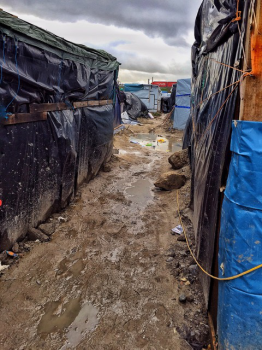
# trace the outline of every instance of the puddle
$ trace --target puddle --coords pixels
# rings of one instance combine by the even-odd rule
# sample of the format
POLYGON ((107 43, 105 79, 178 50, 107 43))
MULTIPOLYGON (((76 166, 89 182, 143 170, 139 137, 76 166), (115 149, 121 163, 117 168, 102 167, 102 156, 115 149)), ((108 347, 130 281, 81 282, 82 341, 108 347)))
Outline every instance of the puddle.
POLYGON ((133 143, 139 144, 143 147, 146 147, 153 150, 165 152, 171 152, 173 153, 182 149, 182 142, 178 142, 178 141, 171 137, 167 138, 161 135, 149 133, 147 134, 140 133, 142 134, 135 134, 131 136, 130 137, 130 142, 133 143))
POLYGON ((146 179, 140 179, 130 184, 130 187, 127 188, 126 191, 130 200, 140 206, 146 206, 149 200, 153 199, 153 194, 151 190, 152 184, 153 184, 150 180, 146 179))
POLYGON ((71 300, 63 305, 62 301, 48 302, 45 307, 45 312, 37 328, 37 333, 43 338, 44 338, 51 333, 68 330, 66 334, 67 342, 61 349, 62 350, 76 347, 86 336, 89 333, 95 329, 98 323, 98 309, 90 303, 86 303, 82 307, 80 303, 80 298, 71 300))
POLYGON ((91 304, 86 302, 83 306, 74 321, 70 326, 66 335, 68 340, 66 344, 60 350, 71 349, 75 349, 78 344, 85 338, 87 334, 93 331, 96 327, 98 323, 98 309, 91 304))
POLYGON ((79 313, 81 309, 80 298, 71 300, 64 305, 61 301, 50 302, 45 305, 45 313, 42 318, 39 324, 37 329, 37 333, 43 337, 44 337, 51 333, 60 331, 70 326, 70 325, 75 319, 79 313))

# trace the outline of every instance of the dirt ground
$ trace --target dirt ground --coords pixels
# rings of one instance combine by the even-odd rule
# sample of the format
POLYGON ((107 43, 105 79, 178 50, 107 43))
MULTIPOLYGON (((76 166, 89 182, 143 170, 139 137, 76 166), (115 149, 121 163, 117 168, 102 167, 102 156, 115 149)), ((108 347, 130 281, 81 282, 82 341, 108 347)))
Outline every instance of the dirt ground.
MULTIPOLYGON (((115 135, 114 148, 114 155, 108 167, 89 183, 82 186, 77 196, 67 209, 51 217, 49 223, 56 226, 56 230, 49 242, 26 242, 20 244, 20 257, 8 269, 4 270, 0 279, 0 350, 42 349, 55 350, 61 349, 134 350, 139 349, 162 350, 181 350, 206 348, 208 344, 208 328, 203 299, 198 280, 198 273, 182 236, 171 234, 171 229, 179 224, 176 200, 176 191, 158 191, 153 184, 160 174, 171 169, 167 160, 171 153, 155 151, 130 142, 129 137, 135 133, 155 132, 181 142, 182 132, 165 132, 162 125, 164 116, 152 120, 142 120, 143 125, 131 126, 115 135)), ((179 170, 187 176, 187 183, 180 191, 181 210, 189 233, 192 237, 189 206, 190 192, 189 169, 179 170)))

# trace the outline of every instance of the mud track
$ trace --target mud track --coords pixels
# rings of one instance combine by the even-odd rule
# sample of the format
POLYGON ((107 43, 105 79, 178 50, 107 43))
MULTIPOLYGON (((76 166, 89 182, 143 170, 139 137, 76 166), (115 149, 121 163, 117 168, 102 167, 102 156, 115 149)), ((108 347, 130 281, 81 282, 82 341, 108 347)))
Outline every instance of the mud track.
MULTIPOLYGON (((163 132, 160 126, 162 118, 148 122, 143 126, 133 126, 115 136, 114 148, 120 150, 119 154, 114 155, 110 164, 111 172, 102 172, 88 184, 83 185, 76 198, 64 212, 54 215, 49 221, 57 223, 57 228, 49 243, 30 243, 31 251, 20 254, 20 259, 4 272, 0 280, 0 350, 25 349, 42 349, 55 350, 59 349, 134 350, 138 349, 167 350, 182 350, 193 349, 189 344, 204 344, 207 338, 208 329, 197 277, 188 280, 187 268, 192 263, 184 241, 177 241, 177 237, 170 234, 171 228, 179 224, 175 196, 175 191, 169 192, 155 191, 153 184, 159 174, 170 169, 167 159, 170 154, 151 150, 129 142, 129 136, 134 132, 147 132, 153 128, 158 132, 163 132), (171 248, 175 251, 175 257, 171 260, 166 251, 171 248), (183 293, 188 297, 188 301, 181 303, 178 297, 183 293), (66 222, 58 223, 58 216, 65 218, 66 222)), ((190 185, 189 180, 181 192, 182 210, 186 209, 189 203, 189 191, 190 185)), ((180 131, 171 135, 181 141, 182 135, 180 131)))

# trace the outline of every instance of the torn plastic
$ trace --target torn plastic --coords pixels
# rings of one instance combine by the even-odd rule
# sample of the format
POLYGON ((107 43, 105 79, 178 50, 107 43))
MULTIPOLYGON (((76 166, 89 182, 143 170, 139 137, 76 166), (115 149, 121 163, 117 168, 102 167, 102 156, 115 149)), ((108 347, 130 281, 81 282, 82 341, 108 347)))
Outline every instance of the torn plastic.
POLYGON ((125 103, 125 110, 128 114, 130 118, 130 119, 135 120, 140 117, 148 117, 148 110, 146 106, 137 96, 132 93, 128 92, 125 92, 125 98, 126 96, 125 103))
MULTIPOLYGON (((238 24, 244 37, 250 1, 240 1, 240 9, 242 13, 242 22, 231 22, 236 15, 236 1, 226 0, 204 0, 197 15, 195 27, 195 42, 192 48, 192 76, 191 109, 184 135, 183 148, 189 147, 190 158, 192 171, 192 183, 191 190, 192 206, 194 210, 193 222, 196 239, 197 258, 206 271, 211 273, 216 235, 218 216, 219 191, 227 174, 227 164, 230 158, 229 143, 231 128, 231 122, 235 115, 236 104, 238 93, 238 85, 233 85, 225 89, 224 88, 234 83, 240 79, 242 73, 229 67, 241 68, 243 56, 241 42, 239 37, 238 24), (221 65, 220 62, 228 66, 221 65)), ((210 286, 210 278, 204 274, 200 274, 202 282, 206 304, 208 305, 210 286)))

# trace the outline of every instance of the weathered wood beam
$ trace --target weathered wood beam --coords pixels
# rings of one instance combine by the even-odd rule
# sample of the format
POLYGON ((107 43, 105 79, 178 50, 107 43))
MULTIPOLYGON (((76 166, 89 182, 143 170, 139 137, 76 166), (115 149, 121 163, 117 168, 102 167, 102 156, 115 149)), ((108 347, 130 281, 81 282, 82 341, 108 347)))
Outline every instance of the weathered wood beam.
POLYGON ((251 15, 247 27, 245 43, 245 49, 246 61, 243 68, 244 72, 251 68, 251 76, 246 77, 240 87, 240 112, 239 119, 249 121, 262 121, 262 33, 262 0, 257 0, 254 9, 254 13, 250 7, 250 13, 251 15))
POLYGON ((11 125, 23 123, 34 122, 39 121, 43 121, 47 120, 47 112, 43 112, 41 113, 20 113, 9 115, 7 119, 3 118, 0 120, 0 124, 3 125, 11 125))
POLYGON ((72 109, 72 107, 76 108, 80 108, 96 106, 101 106, 111 104, 113 103, 113 100, 94 100, 92 101, 84 101, 74 102, 71 107, 67 104, 62 102, 58 103, 52 103, 32 104, 30 106, 30 112, 34 113, 37 112, 44 112, 59 111, 63 110, 72 109))

